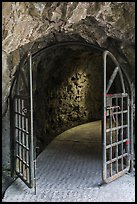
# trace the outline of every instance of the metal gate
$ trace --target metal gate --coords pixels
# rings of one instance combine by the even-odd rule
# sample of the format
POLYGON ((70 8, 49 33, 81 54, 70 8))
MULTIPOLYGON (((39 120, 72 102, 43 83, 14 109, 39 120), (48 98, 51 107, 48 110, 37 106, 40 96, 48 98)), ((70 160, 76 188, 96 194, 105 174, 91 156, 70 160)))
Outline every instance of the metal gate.
POLYGON ((15 75, 15 80, 13 84, 12 91, 10 94, 10 106, 11 106, 10 110, 11 132, 12 133, 11 138, 11 170, 12 176, 16 176, 15 175, 19 177, 25 182, 27 186, 31 188, 35 186, 35 159, 33 148, 34 150, 33 139, 33 107, 32 86, 32 58, 30 52, 27 58, 27 63, 23 58, 23 63, 20 63, 20 64, 17 71, 15 75))
POLYGON ((36 160, 36 155, 34 151, 36 147, 34 143, 33 132, 33 110, 32 67, 32 57, 33 59, 44 52, 56 47, 74 45, 78 45, 87 47, 93 51, 103 53, 104 65, 104 79, 103 102, 102 106, 103 108, 102 131, 102 147, 103 163, 102 178, 104 182, 108 183, 122 175, 127 171, 128 171, 130 166, 133 170, 133 97, 131 85, 130 81, 126 75, 130 89, 131 94, 129 98, 129 94, 126 91, 122 72, 117 61, 111 53, 103 48, 93 45, 89 43, 73 41, 69 41, 65 42, 60 42, 47 47, 45 47, 36 52, 31 55, 31 53, 25 55, 20 64, 16 72, 15 77, 12 84, 10 94, 10 107, 11 145, 11 173, 13 177, 15 174, 23 180, 29 188, 35 187, 35 193, 36 191, 36 180, 35 176, 36 160), (112 60, 116 66, 107 85, 106 81, 106 68, 107 56, 109 56, 112 60), (122 87, 122 93, 108 93, 114 81, 117 74, 119 74, 122 87))
POLYGON ((130 131, 129 114, 130 108, 129 110, 130 102, 128 93, 125 92, 125 87, 122 73, 120 68, 116 60, 110 52, 106 51, 104 53, 104 97, 103 104, 104 102, 103 115, 103 122, 102 126, 103 130, 103 167, 102 176, 104 183, 108 183, 121 176, 126 172, 129 171, 130 165, 130 145, 129 141, 130 141, 129 135, 130 131), (116 66, 107 84, 106 79, 106 73, 107 57, 110 57, 116 66), (121 83, 122 89, 122 93, 109 93, 109 91, 113 85, 113 81, 114 82, 117 75, 119 75, 121 83))

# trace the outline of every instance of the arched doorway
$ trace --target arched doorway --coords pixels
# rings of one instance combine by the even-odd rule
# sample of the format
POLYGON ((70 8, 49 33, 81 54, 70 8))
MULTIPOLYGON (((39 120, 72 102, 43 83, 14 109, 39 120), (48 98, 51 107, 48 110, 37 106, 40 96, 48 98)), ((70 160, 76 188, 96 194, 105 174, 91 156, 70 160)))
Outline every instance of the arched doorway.
POLYGON ((131 84, 125 72, 120 68, 119 64, 113 55, 108 51, 93 44, 74 41, 70 41, 68 42, 61 42, 44 48, 35 53, 30 52, 26 54, 20 63, 16 72, 14 80, 12 84, 10 95, 10 112, 11 134, 11 164, 12 176, 15 174, 23 180, 30 188, 35 186, 35 172, 36 154, 35 150, 36 146, 36 142, 33 137, 34 133, 33 128, 34 128, 33 109, 33 78, 32 74, 33 66, 33 60, 44 53, 59 47, 73 46, 76 50, 77 46, 85 48, 95 53, 100 53, 102 56, 102 70, 103 72, 102 89, 99 93, 102 97, 101 105, 102 115, 102 180, 106 183, 110 182, 121 176, 131 168, 132 170, 133 160, 133 139, 133 109, 132 111, 133 100, 131 84))

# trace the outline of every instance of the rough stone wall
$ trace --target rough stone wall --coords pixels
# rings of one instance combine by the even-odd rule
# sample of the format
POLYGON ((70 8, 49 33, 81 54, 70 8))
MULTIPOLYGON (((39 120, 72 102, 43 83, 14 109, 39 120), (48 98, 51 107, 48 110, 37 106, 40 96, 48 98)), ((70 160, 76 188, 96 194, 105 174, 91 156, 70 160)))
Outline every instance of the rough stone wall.
POLYGON ((3 9, 2 7, 3 15, 3 47, 5 51, 9 53, 15 50, 22 45, 38 39, 44 36, 44 37, 51 32, 59 31, 72 32, 79 32, 81 37, 88 39, 93 42, 97 43, 101 45, 105 42, 107 37, 109 37, 124 41, 131 43, 134 43, 135 39, 134 31, 135 25, 135 2, 70 2, 3 2, 3 9), (87 30, 89 32, 84 32, 87 30))
MULTIPOLYGON (((3 32, 2 48, 12 60, 11 70, 16 67, 25 51, 32 47, 32 52, 41 48, 51 41, 62 41, 68 39, 68 36, 72 36, 71 40, 75 39, 79 40, 83 39, 89 42, 103 46, 111 51, 116 57, 121 64, 127 71, 133 81, 135 81, 135 67, 134 63, 135 61, 134 57, 135 45, 135 2, 64 2, 2 2, 2 34, 3 32)), ((9 93, 7 89, 7 94, 9 93)))
POLYGON ((9 170, 10 168, 10 126, 9 113, 7 110, 7 112, 3 118, 2 121, 2 135, 3 133, 2 140, 2 167, 5 169, 9 170))
POLYGON ((102 89, 103 89, 102 82, 103 76, 102 63, 102 56, 88 52, 82 53, 78 53, 78 51, 71 51, 67 52, 63 49, 63 53, 57 56, 52 59, 52 64, 48 67, 50 70, 47 77, 46 69, 47 65, 44 60, 38 65, 37 82, 34 100, 34 111, 35 131, 38 142, 38 146, 44 146, 54 137, 64 131, 70 128, 87 122, 101 119, 102 89))
POLYGON ((10 75, 11 75, 9 67, 10 65, 10 60, 9 62, 8 57, 7 55, 3 50, 2 55, 2 113, 3 117, 5 113, 6 113, 7 109, 7 99, 11 84, 11 79, 10 75))
POLYGON ((2 55, 2 135, 3 133, 2 140, 2 151, 3 149, 2 156, 2 165, 5 169, 9 169, 10 165, 10 160, 9 162, 10 154, 10 131, 9 116, 8 103, 7 99, 11 84, 11 76, 9 66, 10 68, 10 62, 6 53, 3 50, 2 55))
MULTIPOLYGON (((41 48, 51 42, 62 41, 70 39, 80 40, 83 39, 89 42, 103 46, 114 54, 120 63, 127 71, 131 79, 135 82, 135 10, 135 2, 2 2, 2 31, 3 35, 2 42, 2 48, 11 59, 12 63, 9 69, 11 69, 11 77, 24 52, 31 48, 33 52, 41 48)), ((10 92, 6 88, 6 96, 10 92)), ((6 83, 8 83, 10 79, 6 79, 6 83)))

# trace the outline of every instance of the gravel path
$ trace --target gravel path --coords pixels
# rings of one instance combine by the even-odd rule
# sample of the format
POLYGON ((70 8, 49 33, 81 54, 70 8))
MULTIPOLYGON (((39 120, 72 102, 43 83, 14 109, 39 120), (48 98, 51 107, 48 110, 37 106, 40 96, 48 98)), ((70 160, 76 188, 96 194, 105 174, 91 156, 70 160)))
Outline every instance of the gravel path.
POLYGON ((37 195, 34 194, 34 189, 29 189, 19 178, 8 188, 2 201, 5 202, 135 202, 135 178, 132 174, 127 174, 108 184, 100 186, 97 185, 102 182, 101 175, 101 170, 102 166, 101 161, 101 126, 100 121, 96 121, 98 122, 89 123, 75 127, 63 133, 54 139, 40 155, 38 156, 37 161, 36 178, 37 176, 37 195))

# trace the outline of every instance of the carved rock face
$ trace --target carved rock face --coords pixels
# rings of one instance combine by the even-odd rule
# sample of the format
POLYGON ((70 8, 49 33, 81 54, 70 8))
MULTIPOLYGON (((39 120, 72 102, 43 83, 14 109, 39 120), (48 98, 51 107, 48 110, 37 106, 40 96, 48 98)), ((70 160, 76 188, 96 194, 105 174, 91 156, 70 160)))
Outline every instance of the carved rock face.
POLYGON ((3 2, 3 46, 5 51, 9 53, 10 52, 25 44, 47 35, 51 32, 61 31, 70 32, 76 32, 80 34, 80 36, 84 37, 100 44, 100 41, 106 41, 105 36, 113 38, 131 43, 134 43, 135 39, 134 31, 135 27, 135 3, 133 2, 116 3, 108 2, 66 2, 62 3, 58 2, 3 2))
POLYGON ((12 57, 12 62, 11 69, 19 63, 20 58, 23 54, 24 51, 28 51, 32 43, 40 42, 43 44, 51 40, 55 40, 54 33, 56 36, 56 40, 61 41, 66 39, 65 35, 69 36, 73 36, 74 39, 77 40, 81 39, 103 46, 111 51, 115 55, 118 60, 127 70, 131 76, 134 81, 134 53, 135 31, 135 3, 133 2, 116 3, 110 2, 49 2, 3 2, 2 5, 3 12, 2 21, 3 26, 2 30, 3 36, 2 46, 3 50, 7 53, 7 55, 12 57), (129 69, 126 67, 130 67, 129 69))

